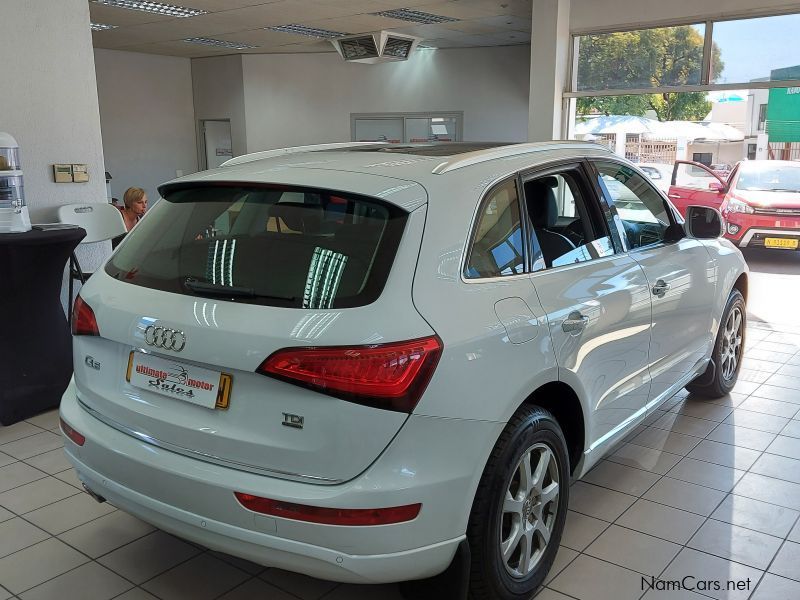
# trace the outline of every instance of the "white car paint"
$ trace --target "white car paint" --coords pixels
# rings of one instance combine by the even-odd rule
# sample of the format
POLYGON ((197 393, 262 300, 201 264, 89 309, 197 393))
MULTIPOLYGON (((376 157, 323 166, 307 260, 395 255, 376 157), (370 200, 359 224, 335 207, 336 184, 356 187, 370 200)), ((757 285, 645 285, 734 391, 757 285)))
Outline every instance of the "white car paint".
MULTIPOLYGON (((683 239, 576 264, 505 277, 466 279, 464 271, 472 227, 483 196, 498 182, 545 165, 587 158, 617 159, 598 146, 554 143, 470 155, 469 159, 339 150, 293 152, 259 158, 176 180, 176 184, 240 182, 294 184, 346 191, 384 200, 410 213, 383 292, 375 302, 354 308, 311 309, 270 307, 169 293, 115 279, 100 268, 80 293, 95 314, 101 336, 74 337, 75 375, 61 403, 61 419, 87 439, 81 447, 68 438, 64 447, 82 482, 115 505, 177 535, 250 560, 332 580, 377 583, 427 577, 446 569, 465 534, 472 502, 484 465, 506 423, 524 401, 544 385, 562 381, 575 392, 585 431, 572 475, 579 477, 662 402, 705 369, 728 294, 747 268, 739 252, 725 241, 683 239), (375 344, 435 335, 443 341, 443 352, 424 394, 411 414, 367 407, 256 374, 259 364, 279 347, 375 344), (218 412, 141 390, 125 383, 125 368, 131 350, 154 351, 144 343, 144 329, 151 323, 182 330, 188 340, 182 353, 159 352, 162 356, 233 374, 231 408, 218 412), (237 503, 234 490, 297 504, 325 507, 373 508, 422 503, 422 511, 410 522, 369 527, 316 524, 258 514, 237 503), (589 318, 583 332, 565 333, 562 323, 576 309, 589 318), (282 427, 282 413, 304 415, 304 430, 282 427), (664 278, 672 285, 664 299, 650 294, 655 280, 664 278), (102 367, 89 367, 87 356, 102 367)), ((119 248, 136 245, 139 227, 119 248)))

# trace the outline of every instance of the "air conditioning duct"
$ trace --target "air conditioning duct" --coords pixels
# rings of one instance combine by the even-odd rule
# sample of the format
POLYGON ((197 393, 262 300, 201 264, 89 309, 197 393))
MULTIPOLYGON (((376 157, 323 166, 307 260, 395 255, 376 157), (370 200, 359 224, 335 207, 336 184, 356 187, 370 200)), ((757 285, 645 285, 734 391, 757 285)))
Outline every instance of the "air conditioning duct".
POLYGON ((335 39, 330 41, 345 61, 372 64, 381 62, 400 61, 407 60, 422 39, 417 37, 384 31, 372 33, 348 36, 335 39))

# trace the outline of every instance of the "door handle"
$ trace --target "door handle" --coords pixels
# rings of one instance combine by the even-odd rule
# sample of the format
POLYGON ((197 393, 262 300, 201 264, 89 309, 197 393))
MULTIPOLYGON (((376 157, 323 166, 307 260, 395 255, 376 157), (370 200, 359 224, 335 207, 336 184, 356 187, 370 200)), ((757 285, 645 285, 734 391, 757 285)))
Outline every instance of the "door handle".
POLYGON ((577 311, 573 311, 562 323, 562 330, 567 333, 579 333, 584 329, 589 320, 589 318, 577 311))
POLYGON ((670 288, 670 285, 663 280, 664 279, 659 279, 653 287, 651 292, 656 296, 663 297, 670 288))
POLYGON ((667 197, 674 198, 681 198, 683 197, 679 194, 671 193, 667 195, 669 196, 667 197))

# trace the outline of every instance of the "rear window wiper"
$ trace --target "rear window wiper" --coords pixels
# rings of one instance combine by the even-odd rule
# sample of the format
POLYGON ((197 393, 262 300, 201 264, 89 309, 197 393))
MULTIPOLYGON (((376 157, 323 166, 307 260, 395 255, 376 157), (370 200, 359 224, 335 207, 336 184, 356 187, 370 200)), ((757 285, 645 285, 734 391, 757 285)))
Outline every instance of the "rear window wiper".
POLYGON ((294 301, 295 297, 259 294, 252 288, 239 286, 231 286, 205 282, 190 278, 187 278, 184 283, 186 287, 199 295, 227 297, 277 299, 277 300, 294 301))

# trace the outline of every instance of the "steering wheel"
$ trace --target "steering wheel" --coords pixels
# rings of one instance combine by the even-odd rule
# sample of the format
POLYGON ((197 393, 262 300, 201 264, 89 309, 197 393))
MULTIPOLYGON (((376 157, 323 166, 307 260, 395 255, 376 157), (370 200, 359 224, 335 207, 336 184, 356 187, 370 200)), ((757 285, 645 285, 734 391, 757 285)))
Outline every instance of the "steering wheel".
POLYGON ((563 229, 562 234, 566 237, 577 247, 583 245, 585 237, 585 233, 580 218, 573 221, 563 229))

